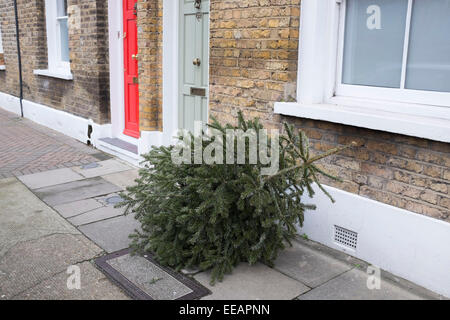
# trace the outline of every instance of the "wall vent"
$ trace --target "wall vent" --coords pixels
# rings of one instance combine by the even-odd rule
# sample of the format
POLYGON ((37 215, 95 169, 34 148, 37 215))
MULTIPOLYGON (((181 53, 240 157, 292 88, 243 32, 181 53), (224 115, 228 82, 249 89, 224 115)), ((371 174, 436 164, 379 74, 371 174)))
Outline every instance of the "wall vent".
POLYGON ((341 227, 339 226, 335 226, 335 242, 339 244, 354 250, 356 250, 357 247, 358 233, 349 230, 341 227))

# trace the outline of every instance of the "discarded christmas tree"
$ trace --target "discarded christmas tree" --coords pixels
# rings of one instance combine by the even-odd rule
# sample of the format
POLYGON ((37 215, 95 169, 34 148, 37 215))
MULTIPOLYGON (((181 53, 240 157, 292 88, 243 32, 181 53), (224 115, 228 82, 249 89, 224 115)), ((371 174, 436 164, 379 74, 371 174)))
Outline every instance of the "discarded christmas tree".
MULTIPOLYGON (((293 126, 285 124, 285 135, 279 137, 278 147, 279 157, 279 172, 266 177, 260 173, 266 167, 260 163, 252 164, 176 164, 171 157, 176 150, 176 146, 155 148, 145 156, 145 168, 141 170, 137 185, 129 188, 121 195, 124 201, 121 205, 141 223, 141 230, 131 236, 133 240, 132 247, 136 252, 151 252, 161 264, 180 270, 186 268, 212 269, 212 284, 217 280, 221 281, 226 273, 230 273, 236 265, 242 262, 253 264, 259 261, 272 266, 278 254, 297 234, 297 225, 303 225, 305 210, 314 210, 315 206, 304 203, 308 196, 314 197, 314 183, 333 200, 319 182, 319 174, 339 181, 316 166, 317 161, 341 151, 349 146, 337 148, 318 156, 311 156, 309 149, 309 140, 302 131, 296 131, 293 126)), ((229 125, 223 126, 215 120, 209 127, 226 135, 227 130, 234 129, 244 131, 253 130, 257 132, 263 128, 258 120, 245 121, 241 113, 237 127, 229 125)), ((234 136, 232 141, 226 138, 218 142, 223 145, 224 156, 232 154, 235 159, 240 156, 236 147, 239 138, 234 136)), ((184 146, 194 150, 196 141, 204 150, 214 141, 195 137, 191 135, 184 146)), ((246 143, 245 159, 249 160, 253 154, 246 143)), ((189 156, 194 163, 194 151, 189 156)), ((269 153, 276 149, 270 148, 269 153)))

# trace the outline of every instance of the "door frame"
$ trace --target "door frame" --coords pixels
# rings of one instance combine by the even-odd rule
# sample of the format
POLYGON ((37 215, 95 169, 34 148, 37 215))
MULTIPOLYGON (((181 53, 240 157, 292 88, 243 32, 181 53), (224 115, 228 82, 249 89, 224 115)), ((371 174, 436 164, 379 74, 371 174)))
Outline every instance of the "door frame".
POLYGON ((110 75, 110 95, 111 117, 111 121, 112 137, 120 139, 131 143, 136 144, 139 139, 128 136, 123 133, 125 128, 125 95, 124 62, 123 20, 123 0, 108 0, 108 13, 109 35, 109 53, 110 75))
POLYGON ((162 70, 163 78, 163 145, 170 145, 173 141, 173 137, 178 129, 179 77, 178 67, 179 65, 179 20, 180 0, 163 0, 163 72, 162 70))
MULTIPOLYGON (((152 146, 169 145, 174 142, 174 136, 178 129, 179 74, 179 36, 180 14, 180 0, 163 0, 163 73, 162 77, 163 85, 163 100, 162 104, 163 114, 163 132, 157 131, 141 131, 141 139, 134 139, 123 134, 125 120, 124 89, 124 68, 123 27, 123 10, 122 1, 112 0, 108 0, 109 45, 110 85, 110 96, 112 137, 116 137, 131 143, 138 143, 140 153, 148 152, 152 146)), ((207 112, 209 120, 209 95, 208 98, 208 108, 207 112)), ((210 35, 208 38, 208 46, 209 48, 210 35)))
POLYGON ((130 9, 128 8, 129 2, 134 3, 134 8, 137 9, 138 0, 121 0, 123 8, 123 24, 122 22, 123 33, 127 37, 122 37, 124 52, 124 87, 125 95, 124 104, 125 122, 123 134, 136 139, 140 139, 140 107, 139 103, 140 99, 139 94, 139 84, 134 81, 139 79, 139 62, 131 56, 135 54, 137 55, 139 51, 138 42, 138 29, 137 10, 133 14, 134 18, 130 19, 129 14, 130 9), (135 29, 133 26, 129 29, 128 25, 131 20, 135 23, 135 29), (135 31, 136 38, 136 42, 132 41, 135 40, 131 36, 135 31), (137 124, 134 120, 133 117, 137 117, 137 124), (133 78, 132 85, 130 85, 130 79, 133 78), (136 47, 137 51, 133 51, 134 46, 136 47), (136 101, 132 99, 135 94, 136 101), (130 71, 134 69, 135 73, 130 71), (136 69, 132 68, 136 65, 136 69))

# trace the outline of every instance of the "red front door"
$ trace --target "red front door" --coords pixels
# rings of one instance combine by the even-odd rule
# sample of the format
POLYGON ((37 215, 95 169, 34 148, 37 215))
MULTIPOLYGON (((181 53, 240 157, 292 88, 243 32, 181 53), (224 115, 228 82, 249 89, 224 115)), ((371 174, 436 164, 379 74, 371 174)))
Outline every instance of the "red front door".
POLYGON ((139 97, 138 74, 138 56, 137 33, 137 0, 123 0, 123 8, 124 20, 123 24, 124 28, 124 57, 125 99, 125 127, 124 134, 133 137, 138 138, 140 137, 139 124, 139 97))

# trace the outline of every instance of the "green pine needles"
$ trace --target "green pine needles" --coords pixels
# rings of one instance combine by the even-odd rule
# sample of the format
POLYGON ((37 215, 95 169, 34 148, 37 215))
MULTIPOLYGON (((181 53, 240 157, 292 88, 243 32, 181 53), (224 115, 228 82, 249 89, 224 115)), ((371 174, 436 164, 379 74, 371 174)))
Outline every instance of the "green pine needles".
MULTIPOLYGON (((309 140, 302 131, 296 131, 292 125, 284 124, 286 134, 279 137, 279 172, 270 176, 262 176, 261 171, 265 166, 258 164, 174 164, 171 156, 175 146, 154 148, 149 154, 145 155, 145 168, 141 170, 137 185, 129 188, 121 195, 125 201, 119 206, 126 207, 126 212, 135 214, 136 219, 141 223, 141 229, 130 236, 133 240, 132 247, 136 253, 151 252, 160 263, 174 268, 178 271, 184 268, 198 268, 202 270, 212 270, 211 282, 222 281, 225 274, 230 273, 236 265, 242 262, 254 264, 260 261, 272 266, 278 254, 297 234, 297 225, 303 225, 305 211, 316 209, 313 205, 305 204, 305 194, 310 197, 314 196, 313 184, 315 184, 332 199, 320 183, 318 178, 320 174, 339 181, 316 166, 316 161, 341 151, 349 146, 333 149, 320 156, 312 157, 309 150, 309 140)), ((223 126, 215 120, 208 126, 225 134, 227 129, 239 129, 245 131, 249 129, 259 130, 264 128, 257 119, 246 122, 240 113, 237 127, 229 125, 223 126)), ((222 141, 225 154, 230 145, 226 138, 222 141)), ((204 149, 213 141, 202 139, 201 143, 204 149)), ((245 152, 246 160, 251 157, 248 146, 245 152)), ((232 152, 237 159, 236 140, 232 152)), ((191 136, 192 151, 195 139, 191 136)))

